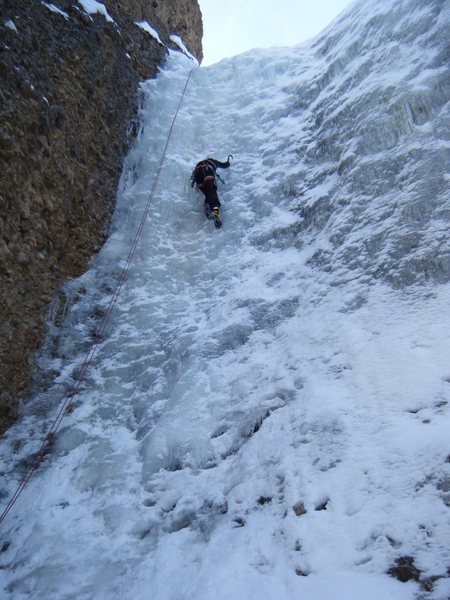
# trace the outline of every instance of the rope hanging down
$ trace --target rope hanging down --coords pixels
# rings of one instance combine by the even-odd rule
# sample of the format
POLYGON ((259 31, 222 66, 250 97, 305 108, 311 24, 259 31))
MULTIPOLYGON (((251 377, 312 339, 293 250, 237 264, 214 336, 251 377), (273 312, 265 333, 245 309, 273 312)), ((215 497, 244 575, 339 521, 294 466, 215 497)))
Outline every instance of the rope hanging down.
POLYGON ((33 473, 41 463, 46 451, 50 447, 64 417, 80 387, 89 366, 93 359, 109 320, 130 267, 155 191, 160 175, 174 126, 194 68, 189 72, 174 116, 169 131, 151 190, 132 244, 129 251, 125 264, 122 270, 111 298, 100 325, 94 336, 93 341, 79 370, 77 376, 65 398, 63 403, 49 431, 32 463, 27 470, 0 517, 0 523, 4 520, 30 479, 33 473))

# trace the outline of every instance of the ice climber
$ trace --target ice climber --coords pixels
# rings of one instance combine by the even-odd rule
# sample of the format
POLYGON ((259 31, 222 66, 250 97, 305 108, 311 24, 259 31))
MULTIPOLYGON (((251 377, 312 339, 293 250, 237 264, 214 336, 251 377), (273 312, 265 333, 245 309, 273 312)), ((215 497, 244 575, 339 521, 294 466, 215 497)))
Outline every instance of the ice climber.
MULTIPOLYGON (((226 168, 230 167, 230 161, 233 157, 229 155, 226 162, 221 162, 212 158, 207 158, 196 164, 191 176, 191 188, 196 184, 197 189, 201 190, 205 196, 204 207, 205 213, 208 219, 213 220, 216 228, 220 228, 222 223, 219 217, 219 208, 221 204, 219 200, 217 192, 216 173, 216 168, 226 168)), ((219 179, 221 178, 217 175, 219 179)))

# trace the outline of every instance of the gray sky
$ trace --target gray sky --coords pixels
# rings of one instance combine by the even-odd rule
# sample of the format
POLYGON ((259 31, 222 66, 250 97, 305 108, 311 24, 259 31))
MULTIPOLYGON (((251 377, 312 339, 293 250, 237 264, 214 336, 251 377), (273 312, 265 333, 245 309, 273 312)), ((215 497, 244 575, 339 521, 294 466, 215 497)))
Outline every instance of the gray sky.
POLYGON ((204 65, 215 63, 223 58, 235 55, 256 47, 293 46, 311 38, 325 28, 344 8, 350 4, 352 0, 198 0, 203 15, 204 37, 203 36, 204 65))

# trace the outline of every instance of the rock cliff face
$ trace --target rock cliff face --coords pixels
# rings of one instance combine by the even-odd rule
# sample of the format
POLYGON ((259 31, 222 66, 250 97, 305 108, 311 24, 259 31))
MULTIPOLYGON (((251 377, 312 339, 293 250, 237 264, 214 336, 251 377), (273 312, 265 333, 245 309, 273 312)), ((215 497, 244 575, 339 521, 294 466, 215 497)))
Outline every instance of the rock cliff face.
POLYGON ((197 0, 105 0, 103 4, 94 1, 56 0, 45 2, 38 0, 0 0, 0 373, 0 431, 16 417, 20 400, 28 386, 33 368, 33 356, 45 333, 45 318, 50 300, 64 279, 81 274, 106 237, 123 158, 133 137, 137 112, 139 80, 154 76, 169 47, 177 48, 170 40, 170 34, 177 34, 191 53, 201 60, 202 20, 197 0), (150 33, 136 24, 144 21, 159 34, 160 42, 150 33))

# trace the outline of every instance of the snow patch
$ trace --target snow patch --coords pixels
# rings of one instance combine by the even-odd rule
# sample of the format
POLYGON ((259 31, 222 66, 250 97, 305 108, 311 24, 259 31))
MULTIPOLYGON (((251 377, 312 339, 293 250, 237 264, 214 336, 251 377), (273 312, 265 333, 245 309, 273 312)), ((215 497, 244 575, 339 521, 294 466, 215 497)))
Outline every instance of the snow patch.
POLYGON ((150 26, 148 22, 144 20, 145 21, 135 22, 136 25, 148 33, 155 39, 157 40, 159 44, 165 46, 161 40, 158 33, 155 29, 150 26))
POLYGON ((61 15, 67 20, 69 19, 69 15, 65 12, 60 9, 56 6, 52 4, 47 3, 42 1, 41 4, 48 8, 51 11, 57 13, 61 15))
POLYGON ((18 33, 18 31, 13 21, 12 20, 8 20, 4 22, 4 26, 18 33))
POLYGON ((184 44, 180 36, 173 34, 171 35, 170 36, 170 40, 174 43, 182 50, 184 54, 193 60, 197 62, 198 62, 196 58, 189 51, 184 44))
POLYGON ((88 14, 92 14, 99 13, 105 17, 108 22, 114 23, 114 21, 107 11, 106 7, 101 3, 94 0, 77 0, 78 2, 88 14))

